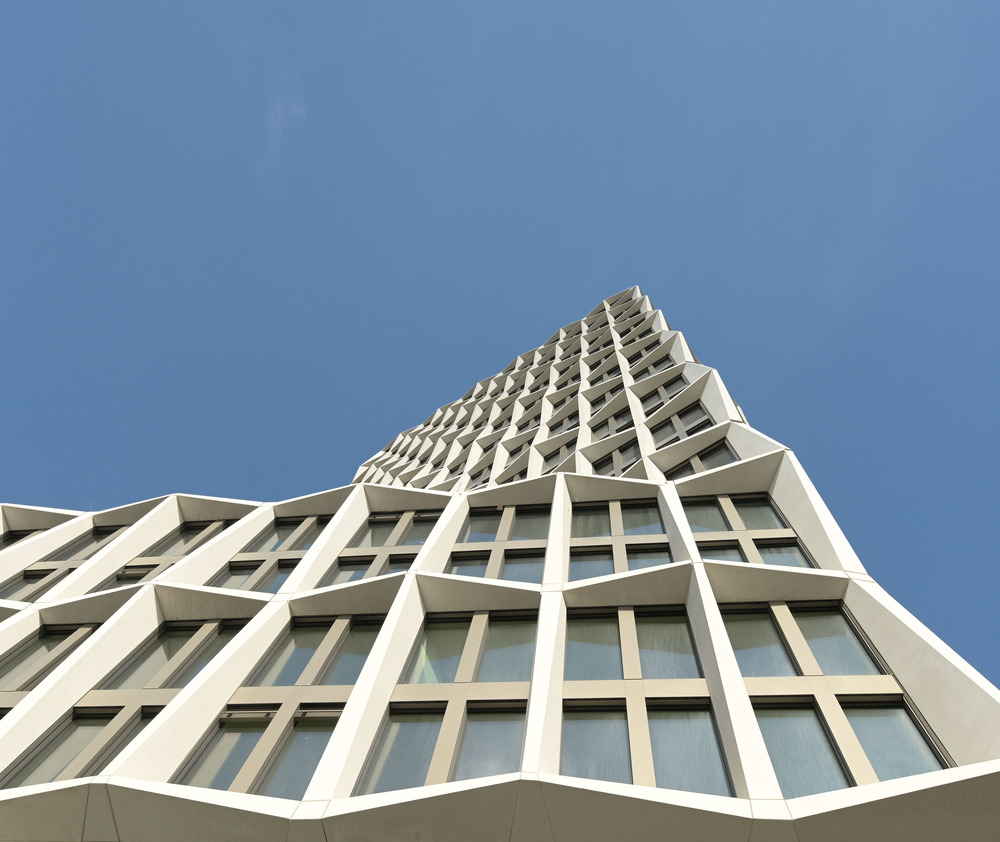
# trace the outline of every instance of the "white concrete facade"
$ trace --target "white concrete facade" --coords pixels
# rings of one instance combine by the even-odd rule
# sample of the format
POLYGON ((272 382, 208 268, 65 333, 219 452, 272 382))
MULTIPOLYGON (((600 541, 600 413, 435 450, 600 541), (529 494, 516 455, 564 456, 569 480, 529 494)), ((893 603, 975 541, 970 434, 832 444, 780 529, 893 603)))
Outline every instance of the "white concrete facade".
POLYGON ((614 296, 396 440, 361 466, 351 486, 277 503, 172 495, 94 514, 0 505, 0 840, 99 842, 186 840, 485 840, 558 842, 657 837, 699 840, 996 840, 1000 834, 1000 693, 872 581, 791 451, 750 426, 715 370, 704 366, 637 287, 614 296))

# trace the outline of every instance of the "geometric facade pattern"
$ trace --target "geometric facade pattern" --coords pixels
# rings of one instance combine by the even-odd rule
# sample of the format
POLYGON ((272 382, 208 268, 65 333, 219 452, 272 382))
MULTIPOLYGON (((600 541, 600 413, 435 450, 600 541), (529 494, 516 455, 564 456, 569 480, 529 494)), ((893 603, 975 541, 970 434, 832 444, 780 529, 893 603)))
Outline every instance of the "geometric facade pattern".
POLYGON ((637 287, 608 300, 396 439, 361 466, 351 485, 274 504, 176 494, 93 514, 4 504, 0 511, 0 840, 123 842, 135 840, 476 840, 561 842, 634 838, 738 840, 996 840, 1000 823, 1000 693, 872 581, 791 451, 750 426, 714 369, 704 366, 637 287))

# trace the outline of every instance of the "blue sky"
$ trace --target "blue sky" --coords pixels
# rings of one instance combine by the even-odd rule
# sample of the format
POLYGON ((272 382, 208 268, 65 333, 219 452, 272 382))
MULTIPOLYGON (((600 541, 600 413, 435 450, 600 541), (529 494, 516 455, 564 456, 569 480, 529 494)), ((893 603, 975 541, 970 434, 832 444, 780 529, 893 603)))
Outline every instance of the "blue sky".
POLYGON ((0 3, 0 351, 6 368, 0 500, 94 510, 175 491, 273 501, 345 484, 358 464, 396 435, 620 289, 639 284, 707 364, 716 366, 753 425, 794 449, 875 579, 992 680, 1000 681, 996 633, 997 550, 977 534, 997 517, 997 319, 1000 254, 1000 7, 995 4, 637 4, 613 3, 110 4, 0 3))

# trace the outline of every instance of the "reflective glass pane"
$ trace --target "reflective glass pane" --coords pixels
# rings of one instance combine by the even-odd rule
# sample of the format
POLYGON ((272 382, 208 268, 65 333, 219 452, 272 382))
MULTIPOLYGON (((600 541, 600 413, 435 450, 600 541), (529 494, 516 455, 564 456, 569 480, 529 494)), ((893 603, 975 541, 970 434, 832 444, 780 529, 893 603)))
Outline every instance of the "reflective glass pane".
POLYGON ((405 678, 401 683, 448 683, 454 680, 469 629, 469 620, 430 622, 425 628, 405 678))
POLYGON ((625 535, 636 535, 663 534, 664 529, 658 505, 652 504, 622 506, 622 515, 625 535))
POLYGON ((722 615, 743 677, 774 676, 790 676, 798 674, 771 619, 770 615, 765 612, 758 613, 732 614, 722 615))
POLYGON ((775 546, 757 546, 765 564, 791 567, 808 568, 813 567, 797 545, 777 545, 775 546))
POLYGON ((409 570, 416 556, 390 556, 388 568, 390 573, 397 572, 404 572, 409 570))
POLYGON ((837 610, 822 611, 795 611, 794 615, 799 627, 809 644, 811 650, 824 674, 831 675, 874 675, 882 673, 851 628, 845 617, 837 610))
POLYGON ((330 626, 294 626, 269 658, 261 672, 251 681, 249 686, 289 686, 295 684, 328 631, 330 626))
POLYGON ((695 473, 694 469, 690 463, 684 463, 684 464, 675 469, 667 474, 666 478, 671 481, 677 480, 694 475, 695 473))
POLYGON ((112 719, 111 715, 99 717, 82 717, 74 718, 19 770, 4 787, 8 788, 50 782, 55 780, 91 743, 101 732, 112 719))
POLYGON ((690 631, 685 617, 680 615, 656 617, 639 615, 635 618, 642 674, 644 679, 698 678, 702 676, 690 631))
POLYGON ((563 715, 563 729, 561 774, 570 776, 627 783, 632 782, 627 721, 625 711, 604 711, 566 710, 563 715))
POLYGON ((222 721, 208 744, 180 782, 184 784, 222 790, 228 789, 266 729, 267 721, 222 721))
POLYGON ((0 664, 0 690, 18 690, 35 672, 44 658, 69 637, 71 631, 45 631, 36 640, 12 654, 0 664))
POLYGON ((705 532, 728 531, 730 527, 717 503, 713 501, 693 501, 683 503, 683 507, 692 531, 696 533, 705 532))
POLYGON ((212 582, 212 586, 231 589, 240 589, 256 571, 257 567, 229 567, 212 582))
POLYGON ((745 563, 745 560, 740 549, 736 546, 699 546, 699 553, 704 561, 713 561, 745 563))
POLYGON ((611 679, 623 679, 623 671, 618 622, 617 617, 598 617, 596 618, 570 618, 567 623, 566 655, 564 680, 611 679))
POLYGON ((183 670, 174 677, 166 686, 174 688, 180 688, 185 686, 199 674, 222 650, 239 632, 241 628, 227 627, 220 630, 188 663, 183 670))
POLYGON ((500 578, 504 580, 538 584, 542 582, 544 567, 544 554, 527 556, 505 556, 504 564, 502 569, 500 578))
POLYGON ((736 508, 747 529, 783 529, 785 525, 769 502, 764 499, 742 500, 733 500, 736 508))
POLYGON ((730 463, 736 460, 735 455, 724 442, 698 455, 706 469, 716 468, 730 463))
POLYGON ((643 549, 636 549, 631 547, 627 549, 627 556, 628 568, 630 571, 643 569, 673 562, 668 547, 643 549))
POLYGON ((511 535, 512 540, 544 540, 548 537, 549 511, 525 510, 517 510, 511 535))
POLYGON ((519 770, 524 728, 524 712, 468 712, 454 777, 455 781, 514 772, 519 770))
POLYGON ((697 423, 708 416, 702 405, 696 404, 679 413, 678 417, 685 428, 689 427, 697 423))
POLYGON ((243 552, 270 552, 277 551, 288 539, 301 524, 301 520, 295 521, 283 521, 274 523, 252 543, 243 552))
POLYGON ((118 675, 105 685, 103 689, 134 689, 144 687, 191 638, 197 629, 177 629, 162 632, 155 641, 145 647, 142 653, 118 675))
POLYGON ((654 439, 654 444, 659 447, 675 440, 678 436, 676 429, 672 421, 668 421, 657 426, 651 431, 654 439))
POLYGON ((570 582, 614 573, 614 564, 612 555, 610 551, 593 553, 580 553, 572 552, 570 558, 569 576, 570 582))
POLYGON ((437 515, 433 516, 423 516, 414 518, 406 532, 403 540, 401 543, 408 546, 418 546, 424 544, 437 522, 437 515))
POLYGON ((27 573, 22 573, 6 583, 0 591, 0 599, 20 601, 26 601, 28 595, 38 587, 41 580, 45 574, 40 575, 30 575, 27 573))
POLYGON ((728 796, 732 794, 711 712, 707 710, 669 710, 649 710, 648 715, 656 782, 657 787, 728 796))
POLYGON ((571 532, 571 538, 580 538, 606 536, 611 534, 609 511, 607 505, 598 507, 574 508, 572 513, 571 532))
POLYGON ((449 572, 456 575, 481 578, 485 576, 489 561, 489 555, 482 556, 453 556, 451 560, 451 567, 449 572))
POLYGON ((255 590, 260 592, 273 594, 277 593, 287 580, 293 571, 295 566, 280 565, 270 573, 262 583, 257 586, 255 590))
POLYGON ((533 657, 536 627, 535 620, 494 620, 490 619, 484 650, 477 674, 477 681, 529 681, 531 677, 531 669, 533 657))
POLYGON ((205 523, 192 523, 186 524, 142 555, 147 556, 185 555, 201 535, 209 524, 205 523))
POLYGON ((360 624, 351 626, 346 639, 341 645, 333 663, 319 683, 327 685, 354 685, 365 663, 381 627, 373 624, 360 624))
POLYGON ((385 546, 397 524, 397 519, 380 519, 369 521, 361 530, 349 546, 353 548, 368 548, 385 546))
POLYGON ((791 798, 843 788, 850 784, 835 754, 824 729, 815 711, 811 708, 766 708, 755 710, 759 725, 784 797, 791 798))
POLYGON ((441 724, 441 713, 412 714, 395 713, 390 715, 388 723, 370 760, 359 789, 359 794, 365 794, 421 786, 425 783, 441 724))
POLYGON ((304 794, 333 732, 335 720, 314 720, 306 719, 295 722, 292 731, 263 781, 258 793, 269 796, 299 800, 304 794))
POLYGON ((93 529, 91 533, 81 537, 61 550, 50 556, 48 560, 86 560, 96 553, 114 538, 122 527, 100 527, 93 529))
POLYGON ((294 547, 295 551, 305 551, 311 548, 319 536, 331 520, 331 516, 323 516, 317 518, 315 522, 309 527, 303 536, 299 538, 294 547))
POLYGON ((864 707, 845 706, 844 711, 879 779, 884 781, 939 769, 943 766, 903 706, 897 705, 864 707))
POLYGON ((471 512, 460 540, 462 542, 488 542, 495 541, 500 522, 501 514, 499 511, 471 512))
POLYGON ((340 561, 324 579, 320 586, 327 586, 335 584, 340 584, 358 580, 364 577, 371 563, 372 559, 365 559, 358 562, 346 562, 340 561))

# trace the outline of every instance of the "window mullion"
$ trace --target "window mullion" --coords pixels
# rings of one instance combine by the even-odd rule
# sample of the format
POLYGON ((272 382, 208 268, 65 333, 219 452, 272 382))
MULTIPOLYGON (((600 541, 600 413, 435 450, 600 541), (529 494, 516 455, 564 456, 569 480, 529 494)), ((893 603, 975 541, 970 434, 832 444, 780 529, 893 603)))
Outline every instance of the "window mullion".
POLYGON ((879 781, 878 777, 829 683, 825 679, 817 678, 810 681, 815 695, 815 702, 821 717, 825 724, 834 747, 846 766, 849 774, 858 786, 879 781))
MULTIPOLYGON (((18 689, 29 689, 50 671, 85 638, 94 630, 90 627, 86 626, 74 630, 66 639, 59 643, 56 647, 37 663, 36 668, 20 685, 18 689)), ((39 635, 44 633, 44 627, 39 630, 39 635)))
POLYGON ((131 723, 141 717, 141 704, 133 703, 121 708, 93 741, 71 762, 70 762, 53 781, 63 781, 85 776, 93 765, 98 762, 113 741, 127 729, 131 723))
POLYGON ((351 617, 339 617, 332 624, 330 629, 302 672, 295 685, 308 686, 314 684, 320 675, 330 663, 334 655, 348 636, 351 624, 351 617))
POLYGON ((413 521, 415 513, 411 511, 403 513, 383 544, 383 548, 390 547, 394 547, 400 545, 403 537, 413 521))
POLYGON ((242 792, 250 792, 268 770, 268 766, 285 740, 290 734, 298 708, 298 700, 285 700, 270 720, 263 734, 229 787, 229 791, 242 792))
POLYGON ((268 553, 247 580, 242 586, 241 590, 255 591, 277 568, 278 564, 278 559, 277 554, 272 554, 268 553))
POLYGON ((822 675, 822 671, 796 621, 791 611, 784 602, 770 603, 771 614, 794 660, 798 665, 801 675, 816 676, 822 675))
POLYGON ((464 726, 467 702, 462 688, 458 685, 443 685, 448 688, 450 698, 445 711, 434 752, 428 770, 425 785, 448 782, 452 775, 464 726))
POLYGON ((621 648, 623 675, 624 679, 641 679, 641 666, 639 654, 639 648, 635 620, 634 609, 628 607, 618 609, 619 636, 621 648))
POLYGON ((641 681, 625 681, 627 723, 631 758, 632 784, 645 786, 656 786, 655 773, 644 688, 641 681))
POLYGON ((304 518, 302 521, 284 541, 279 549, 289 549, 295 546, 303 536, 307 534, 317 520, 319 516, 310 516, 304 518))
POLYGON ((203 624, 164 666, 147 682, 146 687, 157 688, 163 687, 190 659, 202 646, 206 644, 215 631, 222 625, 218 622, 203 624))
POLYGON ((484 574, 484 578, 491 579, 499 579, 504 561, 504 546, 498 542, 493 547, 490 553, 490 557, 484 574))
POLYGON ((465 644, 455 677, 455 683, 468 683, 474 681, 488 630, 488 612, 478 612, 473 615, 465 644))

